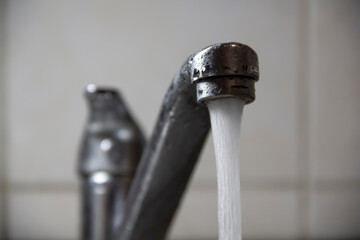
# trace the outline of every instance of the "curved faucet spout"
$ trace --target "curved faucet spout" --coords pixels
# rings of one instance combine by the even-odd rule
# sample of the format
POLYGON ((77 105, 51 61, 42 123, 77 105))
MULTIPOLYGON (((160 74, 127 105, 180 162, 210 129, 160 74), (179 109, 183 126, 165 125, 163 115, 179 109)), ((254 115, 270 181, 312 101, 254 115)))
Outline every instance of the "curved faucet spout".
POLYGON ((225 97, 238 97, 249 103, 255 99, 254 83, 258 78, 258 66, 256 53, 248 46, 237 43, 226 43, 211 46, 190 56, 175 76, 171 85, 165 97, 155 129, 145 149, 128 196, 123 224, 117 228, 113 238, 123 240, 164 239, 169 226, 194 167, 210 127, 208 109, 202 104, 215 99, 225 97))
POLYGON ((125 240, 136 239, 163 239, 191 174, 210 127, 209 117, 207 109, 196 102, 196 89, 189 79, 190 74, 189 61, 180 70, 175 77, 173 82, 165 98, 163 104, 155 129, 146 147, 142 157, 128 196, 126 207, 124 220, 119 232, 116 232, 117 239, 125 240), (185 133, 195 133, 190 135, 185 133))

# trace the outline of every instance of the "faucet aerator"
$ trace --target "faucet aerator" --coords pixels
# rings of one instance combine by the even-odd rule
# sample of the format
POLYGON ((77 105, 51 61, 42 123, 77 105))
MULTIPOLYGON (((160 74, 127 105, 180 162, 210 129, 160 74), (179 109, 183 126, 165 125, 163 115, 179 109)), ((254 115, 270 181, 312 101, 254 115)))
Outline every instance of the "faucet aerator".
POLYGON ((194 55, 190 61, 192 65, 191 78, 193 83, 196 83, 196 88, 197 102, 201 104, 206 104, 206 102, 220 98, 236 97, 242 100, 247 104, 253 102, 255 99, 255 89, 254 84, 259 78, 259 74, 258 59, 257 55, 253 49, 246 45, 232 42, 233 43, 226 43, 213 45, 202 50, 194 55))

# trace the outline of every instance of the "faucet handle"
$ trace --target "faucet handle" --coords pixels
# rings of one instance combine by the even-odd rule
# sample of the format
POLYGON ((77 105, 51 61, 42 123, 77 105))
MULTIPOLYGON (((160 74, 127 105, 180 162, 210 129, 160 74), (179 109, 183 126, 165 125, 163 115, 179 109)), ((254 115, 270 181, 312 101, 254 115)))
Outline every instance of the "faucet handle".
POLYGON ((93 83, 87 86, 85 93, 90 108, 89 115, 89 120, 85 128, 80 157, 79 166, 80 171, 84 176, 98 171, 105 171, 114 175, 129 176, 133 176, 141 156, 145 140, 140 128, 131 116, 119 92, 113 88, 96 87, 93 83))

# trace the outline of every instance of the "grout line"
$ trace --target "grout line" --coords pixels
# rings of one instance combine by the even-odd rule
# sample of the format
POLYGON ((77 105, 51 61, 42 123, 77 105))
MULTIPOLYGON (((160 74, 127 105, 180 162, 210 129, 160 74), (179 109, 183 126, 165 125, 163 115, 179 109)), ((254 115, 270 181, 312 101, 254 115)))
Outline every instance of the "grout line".
POLYGON ((0 1, 0 40, 1 38, 0 45, 0 108, 1 112, 0 117, 0 149, 1 147, 0 156, 0 193, 1 203, 0 207, 1 209, 1 213, 0 217, 2 226, 1 225, 2 230, 0 233, 0 239, 8 239, 8 210, 7 205, 8 201, 7 194, 7 163, 6 165, 7 157, 7 141, 8 137, 7 132, 7 114, 6 116, 7 111, 6 100, 7 96, 6 91, 6 46, 7 41, 6 36, 7 8, 8 2, 6 1, 0 1))
MULTIPOLYGON (((217 238, 169 238, 169 240, 217 240, 217 238)), ((279 238, 271 238, 273 237, 265 238, 260 238, 246 237, 243 239, 248 240, 279 240, 279 239, 279 238)), ((312 238, 312 240, 343 240, 343 238, 338 238, 335 237, 331 238, 312 238)), ((302 238, 280 238, 281 239, 284 240, 292 239, 293 240, 306 240, 302 238)), ((37 239, 33 239, 25 238, 27 239, 21 238, 14 238, 11 240, 39 240, 37 239)), ((73 238, 60 239, 55 238, 50 240, 77 240, 73 238)), ((350 237, 345 239, 349 240, 356 240, 359 238, 357 237, 350 237)))
MULTIPOLYGON (((309 125, 309 134, 308 138, 309 158, 310 163, 314 164, 315 169, 316 167, 316 163, 318 158, 317 149, 319 149, 318 142, 318 126, 319 115, 317 97, 319 93, 318 82, 319 73, 318 69, 319 57, 319 42, 318 25, 319 21, 318 17, 319 11, 318 1, 309 1, 309 31, 311 38, 309 38, 308 60, 309 76, 309 92, 310 92, 309 96, 310 100, 314 104, 309 105, 309 109, 311 125, 309 125)), ((309 168, 310 172, 309 177, 308 202, 310 203, 313 198, 310 194, 319 188, 317 187, 321 185, 325 186, 326 185, 321 183, 325 181, 314 181, 312 174, 312 168, 309 168)), ((307 222, 307 226, 309 230, 309 238, 313 237, 311 231, 313 225, 312 220, 312 216, 308 213, 307 222)), ((311 205, 309 205, 309 213, 311 213, 312 212, 311 205)))
POLYGON ((10 183, 8 187, 8 191, 11 193, 16 193, 23 192, 21 193, 28 192, 64 192, 80 192, 80 183, 40 183, 34 182, 36 183, 30 183, 27 182, 23 183, 10 183))
MULTIPOLYGON (((241 185, 242 190, 247 191, 298 191, 305 192, 308 187, 308 181, 282 180, 257 180, 243 179, 241 185)), ((8 190, 9 193, 20 193, 43 192, 80 192, 80 182, 76 183, 42 183, 38 182, 30 183, 26 182, 22 183, 19 182, 15 183, 9 183, 8 190)), ((317 191, 333 191, 340 192, 358 190, 360 191, 360 180, 349 181, 333 180, 323 180, 314 184, 313 189, 317 191)), ((216 181, 197 181, 191 185, 188 191, 217 191, 216 181)))
POLYGON ((297 3, 298 10, 297 15, 298 26, 297 37, 297 51, 298 55, 297 60, 297 79, 296 83, 297 95, 296 101, 297 113, 297 148, 296 157, 298 178, 302 183, 302 188, 297 192, 298 198, 297 207, 298 237, 305 239, 309 239, 309 229, 308 225, 309 209, 309 188, 310 166, 309 138, 310 134, 309 130, 310 126, 310 114, 309 109, 310 101, 309 97, 310 93, 309 64, 308 66, 310 55, 310 39, 312 36, 310 30, 310 4, 309 0, 303 1, 299 0, 297 3))

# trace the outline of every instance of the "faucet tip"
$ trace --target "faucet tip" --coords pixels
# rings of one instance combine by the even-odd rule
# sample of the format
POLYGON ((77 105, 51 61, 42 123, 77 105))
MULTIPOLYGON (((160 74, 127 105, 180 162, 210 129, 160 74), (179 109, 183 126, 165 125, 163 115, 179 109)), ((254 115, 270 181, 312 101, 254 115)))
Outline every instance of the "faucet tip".
POLYGON ((233 42, 216 44, 203 49, 192 56, 191 63, 191 78, 193 83, 196 83, 197 87, 197 101, 202 104, 215 99, 227 97, 236 97, 245 101, 245 103, 250 103, 255 100, 255 93, 254 82, 259 79, 259 75, 258 58, 256 52, 251 48, 244 44, 233 42))
POLYGON ((204 78, 212 77, 240 75, 252 77, 255 81, 259 79, 258 59, 256 52, 250 47, 244 44, 233 42, 228 43, 216 44, 203 49, 197 53, 193 56, 193 62, 191 75, 193 82, 204 78))
POLYGON ((112 88, 100 87, 92 83, 90 84, 88 84, 85 89, 85 95, 88 99, 107 98, 117 97, 119 96, 119 92, 116 89, 112 88))

